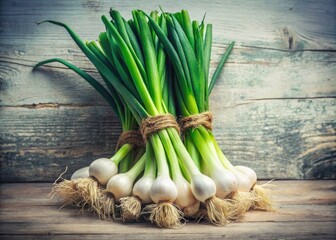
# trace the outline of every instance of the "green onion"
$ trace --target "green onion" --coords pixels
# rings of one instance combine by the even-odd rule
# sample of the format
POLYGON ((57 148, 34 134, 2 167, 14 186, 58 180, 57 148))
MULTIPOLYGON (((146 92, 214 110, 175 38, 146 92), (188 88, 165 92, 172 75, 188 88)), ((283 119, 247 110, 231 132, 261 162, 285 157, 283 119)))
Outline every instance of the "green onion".
MULTIPOLYGON (((120 202, 122 221, 138 220, 142 213, 146 215, 150 221, 161 227, 182 227, 181 218, 186 217, 195 217, 203 205, 209 221, 217 225, 222 225, 233 218, 252 206, 237 207, 237 191, 249 191, 256 180, 255 172, 249 168, 241 166, 234 167, 224 155, 210 130, 201 125, 196 128, 185 130, 183 140, 174 126, 160 129, 145 138, 145 148, 136 148, 134 144, 124 143, 111 158, 101 158, 92 162, 89 167, 77 170, 70 181, 64 181, 55 187, 62 194, 79 206, 89 204, 103 218, 114 218, 114 201, 120 202), (81 195, 76 195, 76 191, 80 191, 81 195), (228 196, 234 199, 227 200, 228 196), (102 186, 106 188, 103 193, 102 186)), ((209 97, 235 43, 229 45, 210 81, 209 74, 212 39, 212 24, 205 25, 203 17, 201 24, 190 19, 189 13, 185 10, 175 13, 164 13, 160 14, 156 11, 147 14, 140 10, 132 10, 132 19, 125 20, 118 11, 110 9, 111 20, 105 16, 101 17, 106 31, 99 34, 98 41, 85 42, 66 24, 54 21, 45 21, 65 28, 75 42, 96 68, 104 83, 103 85, 83 70, 62 59, 56 58, 42 61, 36 65, 34 69, 42 65, 53 62, 59 62, 74 71, 89 83, 109 104, 121 122, 123 132, 139 129, 150 118, 168 114, 184 117, 202 113, 209 110, 209 97)))

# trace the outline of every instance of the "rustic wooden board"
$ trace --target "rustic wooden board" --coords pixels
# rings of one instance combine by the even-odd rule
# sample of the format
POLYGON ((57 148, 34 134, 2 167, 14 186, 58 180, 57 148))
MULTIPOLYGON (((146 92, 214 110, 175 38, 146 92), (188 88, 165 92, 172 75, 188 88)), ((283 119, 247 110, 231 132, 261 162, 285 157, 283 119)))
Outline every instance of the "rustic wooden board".
POLYGON ((274 181, 272 189, 273 200, 277 210, 276 212, 266 212, 252 211, 247 213, 245 217, 238 222, 229 224, 223 227, 217 227, 207 224, 197 224, 189 222, 182 229, 160 229, 148 223, 123 224, 118 222, 106 222, 98 219, 89 212, 79 213, 77 209, 69 207, 59 209, 57 199, 47 199, 52 184, 30 184, 26 183, 20 184, 1 184, 0 213, 0 239, 72 239, 80 237, 82 239, 92 239, 96 238, 105 239, 115 238, 132 239, 155 239, 159 237, 163 239, 179 238, 188 239, 243 239, 247 238, 256 239, 308 239, 312 238, 323 239, 334 239, 336 219, 335 211, 336 207, 336 200, 335 195, 336 181, 274 181))
MULTIPOLYGON (((285 52, 281 50, 249 48, 236 45, 212 94, 211 104, 214 111, 219 106, 231 107, 249 100, 262 99, 272 100, 297 98, 301 99, 328 98, 336 98, 336 81, 334 81, 336 54, 332 51, 321 51, 285 52)), ((40 60, 55 57, 62 57, 85 69, 95 77, 100 79, 92 65, 79 51, 74 45, 75 52, 66 53, 68 46, 56 41, 51 48, 49 44, 42 44, 37 48, 24 50, 28 53, 22 57, 12 56, 7 51, 15 52, 18 45, 4 44, 2 50, 2 64, 0 60, 1 71, 3 94, 1 98, 0 107, 28 105, 43 103, 55 103, 69 105, 106 105, 105 101, 83 80, 77 75, 59 64, 49 64, 54 68, 42 68, 38 71, 32 72, 33 66, 40 60)), ((211 76, 218 63, 220 57, 227 46, 222 44, 214 44, 210 72, 211 76)), ((63 31, 61 35, 68 35, 63 31)), ((52 29, 58 28, 50 25, 52 29)))
POLYGON ((103 106, 73 107, 58 107, 50 104, 49 107, 35 108, 5 107, 1 111, 3 121, 1 134, 7 140, 2 145, 1 157, 2 161, 1 176, 1 181, 14 181, 18 182, 25 181, 53 181, 68 167, 68 172, 67 177, 81 166, 88 166, 95 158, 112 156, 114 152, 116 141, 121 132, 119 122, 114 118, 111 109, 103 106))
MULTIPOLYGON (((264 178, 322 178, 335 177, 334 157, 336 153, 335 142, 335 130, 334 115, 335 103, 334 99, 304 100, 283 100, 261 102, 255 101, 232 108, 224 108, 220 111, 215 111, 215 130, 217 139, 229 159, 235 164, 241 164, 249 166, 256 170, 258 175, 264 178)), ((2 135, 7 140, 2 145, 2 151, 0 155, 2 160, 1 181, 54 181, 64 170, 68 166, 68 173, 64 177, 69 177, 71 173, 80 167, 89 165, 91 161, 99 157, 111 156, 115 147, 115 142, 120 132, 119 126, 108 107, 100 106, 90 107, 62 107, 52 106, 39 108, 7 107, 2 109, 2 135), (29 129, 25 126, 29 124, 29 129)))
POLYGON ((258 101, 252 101, 249 103, 240 105, 234 108, 223 108, 223 111, 216 111, 214 117, 215 121, 218 120, 214 130, 218 141, 221 145, 224 152, 233 163, 251 166, 257 171, 259 175, 268 178, 302 178, 309 179, 335 177, 335 164, 336 144, 334 115, 336 106, 334 99, 304 100, 288 100, 280 99, 277 101, 262 101, 261 105, 258 101), (226 118, 222 118, 223 114, 226 118))
POLYGON ((334 15, 336 11, 334 0, 325 0, 321 5, 312 0, 303 2, 291 1, 284 1, 276 3, 265 0, 260 0, 252 2, 224 0, 183 2, 177 0, 169 1, 158 0, 150 2, 144 0, 130 1, 84 0, 71 1, 61 0, 56 2, 52 1, 35 0, 31 1, 9 0, 1 3, 2 36, 1 40, 10 38, 13 44, 22 43, 23 39, 28 44, 41 40, 69 40, 68 36, 61 34, 63 30, 56 30, 46 27, 40 28, 36 27, 35 22, 50 19, 69 22, 81 36, 95 38, 99 32, 105 30, 99 17, 103 14, 107 15, 110 7, 119 10, 125 17, 129 18, 133 9, 141 9, 145 11, 158 10, 160 5, 165 11, 179 11, 183 9, 189 10, 191 17, 201 21, 205 13, 207 21, 214 24, 214 37, 216 42, 224 40, 235 40, 239 45, 270 48, 298 50, 309 49, 335 49, 336 39, 334 15))
POLYGON ((94 159, 103 156, 108 156, 112 153, 120 130, 118 122, 102 98, 77 76, 59 65, 53 65, 55 69, 45 68, 36 72, 31 71, 34 64, 40 60, 53 57, 63 57, 97 76, 93 68, 63 29, 49 24, 37 26, 36 21, 51 19, 67 22, 85 39, 95 39, 98 33, 104 29, 99 16, 107 13, 110 5, 129 18, 133 8, 140 8, 148 11, 160 5, 167 11, 176 11, 184 8, 189 10, 192 18, 201 20, 205 11, 207 21, 213 23, 214 39, 211 72, 213 72, 220 56, 229 42, 235 40, 235 48, 211 98, 211 106, 215 119, 215 133, 221 147, 234 164, 243 164, 253 167, 261 178, 294 179, 335 178, 336 168, 336 122, 335 118, 336 76, 336 5, 334 1, 324 1, 322 5, 314 1, 280 1, 276 3, 264 0, 251 2, 241 1, 195 1, 191 2, 169 1, 97 1, 47 1, 38 0, 26 1, 12 0, 0 2, 0 120, 0 178, 1 182, 34 181, 53 181, 68 166, 68 175, 77 168, 87 165, 94 159))

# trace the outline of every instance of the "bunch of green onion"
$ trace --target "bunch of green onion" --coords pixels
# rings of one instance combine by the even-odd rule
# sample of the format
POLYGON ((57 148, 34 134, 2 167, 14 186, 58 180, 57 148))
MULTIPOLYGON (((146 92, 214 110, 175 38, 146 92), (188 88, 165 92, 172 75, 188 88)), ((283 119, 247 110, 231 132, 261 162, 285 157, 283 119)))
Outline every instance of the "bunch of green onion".
POLYGON ((79 47, 97 69, 103 81, 104 85, 81 69, 62 59, 55 58, 39 62, 35 68, 51 62, 59 62, 76 72, 95 88, 106 100, 120 120, 123 132, 142 129, 144 148, 127 143, 123 144, 110 159, 104 158, 93 161, 89 167, 76 171, 70 180, 65 180, 55 185, 53 192, 62 195, 65 203, 71 203, 81 207, 87 206, 104 219, 115 219, 114 202, 120 207, 120 215, 123 221, 139 220, 142 216, 161 227, 178 227, 183 225, 185 219, 203 217, 214 224, 221 225, 230 220, 235 220, 250 208, 270 209, 269 200, 261 189, 253 190, 257 179, 254 171, 246 167, 234 167, 225 157, 214 138, 212 131, 201 125, 183 132, 182 139, 175 118, 177 116, 186 117, 199 114, 209 110, 209 96, 220 73, 233 47, 233 42, 228 48, 210 81, 208 81, 212 36, 210 23, 205 27, 204 22, 191 21, 186 10, 174 14, 153 12, 149 15, 139 10, 132 11, 132 19, 127 21, 116 10, 110 10, 111 19, 101 16, 107 31, 100 33, 98 41, 85 42, 65 24, 54 21, 45 21, 64 27, 79 47), (169 121, 168 125, 145 135, 143 127, 147 121, 156 126, 160 118, 163 124, 169 121))
MULTIPOLYGON (((102 218, 110 219, 114 214, 114 199, 104 192, 104 188, 112 177, 118 173, 124 173, 130 170, 131 168, 139 159, 144 153, 144 149, 141 144, 136 145, 127 143, 120 146, 111 158, 100 158, 93 161, 89 166, 79 169, 72 174, 71 181, 65 180, 58 184, 53 189, 53 194, 59 193, 66 204, 73 204, 80 207, 87 207, 96 212, 102 218)), ((53 58, 41 62, 36 65, 34 69, 42 65, 53 62, 58 62, 71 69, 91 84, 109 104, 120 121, 123 133, 129 132, 133 132, 137 133, 138 125, 133 115, 123 100, 108 81, 102 76, 109 90, 107 90, 96 80, 84 71, 63 59, 53 58)), ((133 169, 137 168, 138 176, 141 172, 144 165, 144 159, 133 169)), ((94 41, 86 44, 91 48, 95 43, 94 41)))
MULTIPOLYGON (((212 25, 208 24, 205 28, 203 20, 200 25, 197 21, 191 22, 189 15, 187 11, 183 11, 172 14, 166 13, 165 17, 167 21, 168 31, 168 36, 163 32, 154 19, 148 16, 150 24, 153 28, 164 46, 173 64, 178 84, 175 84, 176 105, 178 110, 177 115, 182 117, 186 117, 200 114, 209 111, 209 97, 217 79, 218 75, 222 68, 233 47, 234 43, 233 41, 228 48, 210 81, 208 80, 209 72, 212 37, 212 25)), ((201 124, 195 128, 186 129, 184 136, 186 146, 195 163, 201 171, 210 176, 216 184, 216 196, 224 199, 229 197, 236 199, 244 196, 239 196, 238 192, 249 192, 256 183, 257 179, 256 173, 252 169, 242 166, 234 166, 230 163, 221 150, 214 137, 211 130, 207 129, 201 124)), ((241 206, 240 211, 244 211, 251 206, 252 202, 245 201, 246 207, 242 202, 238 202, 241 206)), ((214 224, 221 224, 224 219, 217 215, 214 224)), ((238 208, 233 216, 228 217, 238 218, 240 214, 238 208)), ((254 199, 250 196, 251 201, 254 199)))

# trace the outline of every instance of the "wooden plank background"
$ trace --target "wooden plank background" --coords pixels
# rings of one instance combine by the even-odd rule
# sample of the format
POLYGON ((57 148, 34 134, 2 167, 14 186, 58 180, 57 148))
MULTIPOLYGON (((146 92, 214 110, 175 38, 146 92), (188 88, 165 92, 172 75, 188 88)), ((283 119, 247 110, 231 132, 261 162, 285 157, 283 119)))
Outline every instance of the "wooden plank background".
POLYGON ((79 1, 7 0, 0 3, 0 157, 1 166, 0 175, 1 182, 53 181, 68 165, 70 173, 80 167, 87 165, 95 158, 112 155, 120 131, 118 121, 102 98, 75 74, 59 65, 34 72, 32 68, 38 61, 53 57, 62 57, 83 68, 96 76, 94 69, 63 29, 49 24, 37 26, 34 22, 49 19, 61 21, 69 24, 83 39, 95 39, 104 28, 100 20, 102 14, 108 15, 109 7, 117 9, 128 19, 132 9, 152 10, 161 7, 167 11, 189 10, 192 18, 201 20, 205 12, 207 22, 212 22, 214 30, 211 73, 217 64, 220 56, 230 42, 236 41, 235 47, 213 93, 211 100, 211 109, 214 114, 214 132, 222 149, 233 163, 246 165, 255 169, 261 179, 327 179, 336 177, 336 122, 335 118, 336 102, 336 2, 332 0, 318 1, 309 0, 303 1, 269 1, 265 0, 251 1, 144 1, 123 1, 83 0, 79 1))

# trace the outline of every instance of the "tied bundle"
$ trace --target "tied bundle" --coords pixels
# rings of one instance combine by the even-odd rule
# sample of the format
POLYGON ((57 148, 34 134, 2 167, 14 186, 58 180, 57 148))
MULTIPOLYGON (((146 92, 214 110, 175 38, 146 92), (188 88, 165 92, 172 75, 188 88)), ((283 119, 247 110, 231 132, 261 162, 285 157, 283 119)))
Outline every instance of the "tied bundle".
POLYGON ((175 228, 183 226, 187 219, 204 219, 216 225, 223 225, 228 222, 237 220, 248 209, 271 210, 269 198, 262 187, 256 185, 257 178, 255 172, 247 167, 232 165, 222 152, 212 133, 212 115, 209 109, 209 96, 234 44, 229 45, 211 79, 209 77, 212 35, 212 26, 203 22, 191 21, 187 11, 160 14, 156 11, 147 14, 140 10, 132 10, 132 19, 125 20, 119 12, 111 9, 109 18, 105 16, 101 18, 106 30, 99 34, 98 41, 84 41, 66 24, 51 20, 45 21, 65 28, 77 45, 97 69, 102 81, 97 80, 83 70, 63 59, 55 58, 42 61, 36 65, 35 69, 48 63, 59 62, 74 71, 94 87, 109 104, 121 123, 122 133, 118 141, 116 150, 111 158, 102 158, 94 160, 89 166, 74 172, 70 180, 63 179, 55 184, 51 195, 60 195, 64 205, 71 204, 94 212, 101 218, 108 220, 136 221, 147 220, 160 227, 175 228))

